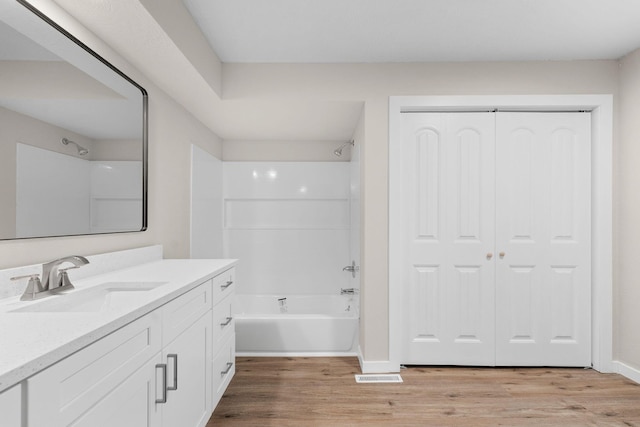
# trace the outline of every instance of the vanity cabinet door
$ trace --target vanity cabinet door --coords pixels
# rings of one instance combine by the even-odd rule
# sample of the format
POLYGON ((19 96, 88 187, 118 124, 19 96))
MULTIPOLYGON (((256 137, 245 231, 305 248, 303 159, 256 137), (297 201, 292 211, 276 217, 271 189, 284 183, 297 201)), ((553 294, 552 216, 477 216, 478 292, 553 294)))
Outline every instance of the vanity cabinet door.
POLYGON ((159 426, 155 404, 156 371, 155 364, 161 360, 154 360, 161 352, 160 315, 156 312, 152 312, 88 346, 28 379, 27 407, 29 427, 96 426, 127 426, 136 427, 159 426))
POLYGON ((21 395, 22 389, 22 384, 18 384, 0 394, 0 412, 1 416, 0 425, 8 427, 22 427, 22 399, 21 395))
POLYGON ((157 366, 161 361, 161 355, 157 354, 142 367, 113 389, 85 413, 69 425, 76 427, 161 427, 161 413, 155 401, 163 395, 158 385, 163 382, 157 366))
POLYGON ((210 310, 179 335, 170 343, 163 348, 163 361, 167 366, 167 402, 162 405, 162 426, 167 427, 183 426, 188 427, 205 426, 213 410, 211 398, 211 367, 210 362, 212 355, 211 312, 210 310))

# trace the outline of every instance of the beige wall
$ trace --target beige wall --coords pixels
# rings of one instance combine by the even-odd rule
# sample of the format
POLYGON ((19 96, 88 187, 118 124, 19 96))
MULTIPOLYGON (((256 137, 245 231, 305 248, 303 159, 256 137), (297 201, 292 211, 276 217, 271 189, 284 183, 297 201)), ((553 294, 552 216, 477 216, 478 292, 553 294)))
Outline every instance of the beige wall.
POLYGON ((0 268, 39 263, 70 254, 88 255, 154 244, 163 244, 166 257, 184 258, 189 256, 189 213, 190 173, 190 143, 196 144, 220 159, 222 152, 222 144, 220 139, 185 110, 108 47, 49 0, 41 0, 37 3, 50 17, 64 24, 65 28, 81 39, 145 88, 149 94, 149 228, 147 232, 105 235, 0 241, 0 268))
POLYGON ((640 166, 640 49, 621 59, 620 84, 620 142, 618 155, 619 165, 615 173, 618 185, 614 187, 618 199, 614 227, 618 237, 614 257, 614 282, 615 286, 614 305, 615 314, 614 321, 614 353, 616 359, 636 369, 640 369, 640 336, 637 331, 640 324, 640 311, 637 306, 640 301, 640 273, 638 269, 640 256, 640 166))
POLYGON ((254 141, 225 140, 223 144, 223 152, 222 159, 225 161, 325 161, 329 162, 338 161, 350 161, 349 153, 346 149, 343 156, 337 157, 332 152, 345 141, 254 141))
POLYGON ((571 61, 567 62, 394 64, 223 64, 223 91, 225 97, 264 102, 268 100, 305 99, 364 101, 364 132, 366 136, 362 144, 363 234, 362 274, 363 282, 361 347, 365 361, 388 361, 388 180, 388 97, 396 95, 462 95, 547 94, 614 94, 614 104, 618 96, 618 61, 571 61))
MULTIPOLYGON (((365 115, 363 110, 360 118, 357 123, 353 136, 354 146, 351 150, 354 154, 353 157, 355 164, 359 172, 357 182, 353 182, 353 172, 352 173, 352 192, 351 209, 357 209, 358 213, 351 211, 351 227, 358 227, 357 230, 351 230, 350 239, 351 248, 350 253, 357 265, 361 266, 363 255, 366 250, 364 243, 362 231, 365 214, 363 207, 363 197, 361 183, 363 179, 365 166, 361 161, 364 149, 364 143, 366 139, 365 128, 365 115)), ((368 320, 367 313, 361 313, 360 318, 359 341, 359 347, 362 349, 366 340, 365 338, 369 332, 367 325, 372 324, 368 320)), ((361 303, 368 298, 366 291, 362 286, 365 281, 365 272, 361 269, 359 273, 359 280, 358 287, 360 290, 360 297, 361 303)), ((353 170, 354 164, 351 165, 353 170)))
POLYGON ((113 140, 101 139, 99 140, 94 140, 92 147, 89 152, 90 160, 130 161, 142 161, 142 144, 141 139, 125 139, 113 140))

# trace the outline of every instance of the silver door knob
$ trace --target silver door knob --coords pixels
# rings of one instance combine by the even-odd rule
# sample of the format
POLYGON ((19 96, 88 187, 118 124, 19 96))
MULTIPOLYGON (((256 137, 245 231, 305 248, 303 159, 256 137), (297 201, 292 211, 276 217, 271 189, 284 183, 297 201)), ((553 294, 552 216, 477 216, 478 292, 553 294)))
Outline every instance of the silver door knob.
POLYGON ((486 254, 486 256, 487 260, 488 260, 492 259, 493 255, 494 254, 490 252, 486 254))

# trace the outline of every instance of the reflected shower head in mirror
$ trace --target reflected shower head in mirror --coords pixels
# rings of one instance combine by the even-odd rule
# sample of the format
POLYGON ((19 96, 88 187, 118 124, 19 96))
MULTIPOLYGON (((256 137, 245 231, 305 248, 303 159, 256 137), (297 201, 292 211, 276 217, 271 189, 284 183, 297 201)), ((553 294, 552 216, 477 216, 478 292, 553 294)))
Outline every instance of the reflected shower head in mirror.
POLYGON ((354 146, 354 140, 352 140, 348 142, 341 145, 341 146, 334 150, 334 154, 339 157, 342 156, 342 152, 344 148, 350 145, 350 146, 354 146))
POLYGON ((78 154, 81 156, 88 154, 89 150, 81 146, 77 143, 66 138, 62 138, 61 142, 65 145, 72 144, 76 146, 78 154))

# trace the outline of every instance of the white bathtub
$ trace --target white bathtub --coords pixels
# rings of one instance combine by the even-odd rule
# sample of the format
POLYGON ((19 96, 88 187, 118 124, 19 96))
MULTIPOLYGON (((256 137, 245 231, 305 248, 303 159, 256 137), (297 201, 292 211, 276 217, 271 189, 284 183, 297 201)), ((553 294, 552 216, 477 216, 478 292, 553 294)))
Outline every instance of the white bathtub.
POLYGON ((356 353, 357 337, 359 318, 353 295, 236 295, 236 302, 234 306, 234 317, 236 321, 236 353, 241 356, 307 356, 352 355, 356 353))

